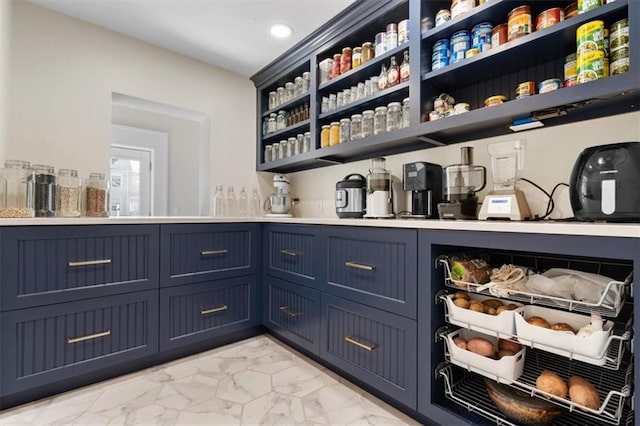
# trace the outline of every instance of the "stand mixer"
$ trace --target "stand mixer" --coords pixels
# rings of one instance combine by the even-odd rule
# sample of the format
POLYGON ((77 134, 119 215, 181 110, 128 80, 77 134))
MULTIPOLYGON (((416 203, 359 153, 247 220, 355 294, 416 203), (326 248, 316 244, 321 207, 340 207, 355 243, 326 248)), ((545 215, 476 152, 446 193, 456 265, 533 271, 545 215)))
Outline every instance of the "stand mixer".
POLYGON ((372 160, 372 166, 367 177, 367 188, 366 211, 365 218, 394 218, 392 200, 393 195, 392 184, 392 177, 390 172, 385 169, 385 158, 379 157, 372 160))
POLYGON ((444 188, 445 202, 438 204, 438 211, 440 219, 477 219, 477 212, 478 198, 475 194, 484 188, 486 183, 486 169, 482 166, 472 164, 473 147, 461 147, 461 164, 451 165, 444 168, 444 188))
POLYGON ((265 201, 265 210, 269 210, 272 212, 265 216, 278 217, 293 217, 289 212, 292 206, 292 198, 289 192, 289 188, 290 184, 288 179, 286 176, 277 174, 273 178, 273 185, 276 193, 270 195, 265 201))

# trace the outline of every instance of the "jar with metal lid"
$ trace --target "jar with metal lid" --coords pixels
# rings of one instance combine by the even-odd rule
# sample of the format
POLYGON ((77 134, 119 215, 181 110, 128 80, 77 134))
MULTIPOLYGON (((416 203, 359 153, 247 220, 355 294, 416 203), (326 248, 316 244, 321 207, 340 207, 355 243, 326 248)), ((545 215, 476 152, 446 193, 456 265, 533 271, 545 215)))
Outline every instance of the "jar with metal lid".
POLYGON ((342 93, 343 95, 343 105, 347 105, 347 104, 351 103, 351 89, 347 88, 348 89, 344 89, 342 93))
POLYGON ((387 107, 383 106, 375 107, 374 124, 374 136, 385 132, 387 127, 386 123, 387 119, 387 107))
POLYGON ((386 120, 386 130, 387 132, 399 129, 401 127, 402 113, 402 104, 399 102, 392 102, 388 104, 386 120))
POLYGON ((321 148, 324 148, 330 146, 330 125, 322 125, 321 130, 320 139, 320 144, 321 148))
POLYGON ((302 77, 302 93, 305 93, 309 91, 310 87, 310 72, 303 72, 302 77))
POLYGON ((340 123, 338 122, 331 122, 330 126, 329 143, 330 146, 336 145, 340 143, 340 123))
POLYGON ((273 109, 277 107, 278 103, 278 97, 277 92, 273 91, 270 91, 268 97, 268 109, 273 109))
POLYGON ((373 110, 365 110, 362 114, 362 139, 374 135, 374 118, 375 114, 373 110))
POLYGON ((291 137, 287 139, 286 150, 286 157, 291 157, 296 154, 295 153, 295 147, 297 140, 295 137, 291 137))
POLYGON ((279 130, 285 129, 287 126, 287 115, 285 111, 284 110, 280 110, 277 115, 276 120, 276 131, 279 130))
POLYGON ((52 166, 36 164, 32 166, 35 173, 34 201, 35 215, 37 217, 54 217, 56 214, 56 177, 52 166))
POLYGON ((337 94, 330 94, 329 97, 329 111, 332 111, 336 109, 337 107, 337 94))
POLYGON ((372 85, 372 93, 374 94, 380 91, 379 84, 380 77, 378 76, 373 76, 371 77, 372 85))
POLYGON ((344 93, 342 92, 340 92, 336 94, 336 107, 339 108, 343 107, 345 105, 344 100, 344 93))
POLYGON ((342 118, 340 121, 340 129, 339 142, 341 143, 345 143, 349 141, 350 141, 351 129, 351 120, 348 118, 342 118))
POLYGON ((375 50, 372 42, 366 42, 362 44, 361 59, 362 64, 363 64, 369 61, 375 57, 375 50))
POLYGON ((277 129, 277 122, 276 124, 277 118, 277 114, 272 112, 267 120, 266 133, 272 133, 276 131, 277 129))
POLYGON ((326 97, 322 97, 321 108, 321 110, 320 108, 321 113, 325 113, 329 111, 329 98, 325 96, 326 97))
POLYGON ((274 160, 273 155, 273 150, 272 145, 267 145, 266 147, 265 145, 264 156, 264 161, 262 162, 266 163, 270 162, 274 160))
POLYGON ((365 83, 363 82, 359 82, 357 86, 357 96, 358 100, 362 99, 366 96, 365 87, 365 83))
POLYGON ((285 140, 281 140, 278 145, 278 159, 283 159, 287 157, 287 146, 288 142, 285 140))
POLYGON ((285 83, 285 102, 286 102, 294 98, 295 94, 295 84, 292 82, 289 82, 285 83))
POLYGON ((34 191, 35 177, 33 172, 30 168, 29 162, 18 160, 6 160, 4 168, 0 169, 0 218, 11 218, 34 217, 34 191))
POLYGON ((350 47, 346 47, 342 49, 342 50, 340 66, 340 74, 344 74, 352 69, 352 50, 350 47))
POLYGON ((297 134, 296 137, 296 142, 295 146, 294 155, 298 155, 302 153, 303 152, 304 136, 303 134, 297 134))
POLYGON ((352 69, 354 69, 358 67, 362 64, 362 47, 355 47, 353 48, 352 57, 352 69))
POLYGON ((303 80, 301 76, 297 76, 299 77, 295 77, 294 82, 294 96, 298 96, 302 94, 303 92, 303 80))
POLYGON ((305 132, 303 136, 303 142, 302 153, 305 153, 310 151, 311 139, 311 133, 309 132, 305 132))
POLYGON ((277 97, 277 104, 276 106, 284 103, 285 101, 285 88, 283 87, 279 87, 276 89, 277 97))
POLYGON ((341 72, 340 73, 341 67, 341 54, 337 53, 339 54, 334 54, 332 68, 329 75, 329 79, 333 79, 339 76, 341 72))
POLYGON ((352 86, 350 90, 351 93, 350 102, 356 102, 359 100, 358 95, 358 87, 356 86, 352 86))
MULTIPOLYGON (((372 79, 367 79, 364 84, 365 92, 365 96, 369 96, 373 94, 374 93, 373 88, 373 83, 372 79)), ((377 86, 377 81, 376 84, 377 86)))
POLYGON ((81 205, 81 182, 75 169, 59 169, 58 174, 56 192, 56 215, 60 217, 78 217, 81 213, 80 209, 81 205))
POLYGON ((409 98, 405 98, 402 102, 402 115, 401 128, 405 128, 409 127, 410 123, 410 100, 409 98))
POLYGON ((83 191, 83 196, 82 207, 84 216, 93 217, 107 217, 109 213, 108 211, 109 201, 109 184, 104 173, 94 172, 96 173, 90 173, 89 178, 85 180, 83 191))
POLYGON ((385 51, 389 51, 396 48, 398 45, 398 28, 396 23, 389 23, 386 28, 385 47, 385 51))
POLYGON ((362 138, 362 115, 360 114, 353 114, 351 117, 351 127, 350 140, 356 140, 362 138))

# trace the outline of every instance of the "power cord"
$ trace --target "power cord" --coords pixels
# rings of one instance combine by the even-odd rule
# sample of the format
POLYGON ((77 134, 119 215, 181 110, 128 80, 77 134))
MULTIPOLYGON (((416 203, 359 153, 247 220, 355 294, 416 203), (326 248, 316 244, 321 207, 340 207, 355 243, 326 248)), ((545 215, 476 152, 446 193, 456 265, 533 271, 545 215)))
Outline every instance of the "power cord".
POLYGON ((518 179, 526 182, 530 184, 539 190, 547 196, 548 200, 547 206, 545 212, 545 214, 541 217, 536 214, 532 220, 545 220, 552 213, 555 208, 555 203, 553 199, 553 196, 559 187, 564 186, 569 187, 569 185, 565 183, 560 183, 556 184, 550 193, 534 182, 528 179, 524 178, 520 178, 518 179))

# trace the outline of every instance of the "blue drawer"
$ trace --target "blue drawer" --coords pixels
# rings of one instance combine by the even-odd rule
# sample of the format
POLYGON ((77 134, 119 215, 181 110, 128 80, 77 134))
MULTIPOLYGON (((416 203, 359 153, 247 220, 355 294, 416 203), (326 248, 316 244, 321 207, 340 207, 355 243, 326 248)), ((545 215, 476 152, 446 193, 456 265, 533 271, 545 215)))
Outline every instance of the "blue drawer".
POLYGON ((1 311, 52 304, 121 293, 158 288, 158 265, 159 227, 155 225, 85 225, 79 226, 0 227, 0 241, 1 265, 0 270, 1 294, 0 307, 1 311))
POLYGON ((275 278, 266 276, 264 281, 267 291, 264 310, 264 324, 270 329, 315 354, 319 354, 320 310, 320 292, 275 278))
POLYGON ((0 392, 5 395, 60 381, 118 364, 134 360, 158 352, 158 309, 157 290, 145 291, 1 313, 0 317, 3 343, 0 352, 0 375, 2 382, 0 392))
POLYGON ((209 280, 252 274, 256 272, 257 257, 259 248, 257 224, 241 223, 239 224, 177 224, 161 225, 161 287, 194 283, 209 280))
POLYGON ((327 280, 323 284, 322 290, 327 292, 400 315, 415 319, 417 315, 417 234, 416 230, 367 228, 349 228, 336 226, 327 229, 327 280))
POLYGON ((257 309, 256 280, 254 276, 247 276, 169 288, 160 290, 160 307, 162 313, 160 323, 160 351, 175 348, 251 327, 260 324, 260 320, 257 309))

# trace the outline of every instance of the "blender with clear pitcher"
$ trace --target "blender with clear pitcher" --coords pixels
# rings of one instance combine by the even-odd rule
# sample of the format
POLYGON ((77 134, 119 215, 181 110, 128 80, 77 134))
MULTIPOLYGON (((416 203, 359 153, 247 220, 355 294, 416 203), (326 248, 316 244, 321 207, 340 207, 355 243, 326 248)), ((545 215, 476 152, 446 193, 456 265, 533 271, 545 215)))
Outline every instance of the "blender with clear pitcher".
POLYGON ((393 193, 392 188, 392 177, 390 172, 385 169, 385 158, 380 157, 372 159, 372 166, 367 177, 367 190, 366 211, 365 218, 390 218, 394 217, 393 211, 392 200, 393 193))
POLYGON ((478 198, 476 194, 485 187, 486 179, 486 171, 485 167, 472 164, 473 147, 461 147, 461 163, 448 166, 443 169, 444 189, 445 201, 438 204, 438 211, 440 219, 477 219, 477 214, 478 198))

